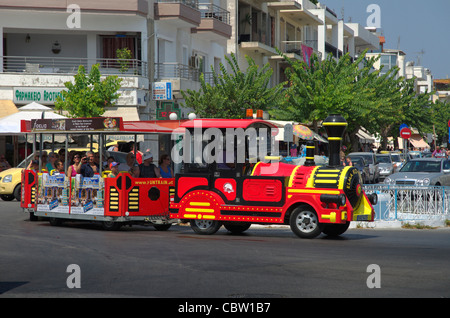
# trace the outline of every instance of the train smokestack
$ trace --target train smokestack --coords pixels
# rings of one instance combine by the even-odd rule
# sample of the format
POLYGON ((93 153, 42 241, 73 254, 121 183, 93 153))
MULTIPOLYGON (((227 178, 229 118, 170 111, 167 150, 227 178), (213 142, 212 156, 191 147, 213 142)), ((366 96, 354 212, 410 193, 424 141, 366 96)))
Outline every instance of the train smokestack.
POLYGON ((306 159, 304 165, 305 166, 314 166, 315 164, 314 158, 315 150, 314 142, 312 141, 307 141, 306 148, 306 159))
POLYGON ((329 166, 340 166, 340 150, 343 136, 347 126, 348 125, 344 117, 338 114, 331 114, 324 120, 323 125, 325 128, 328 135, 329 147, 329 166))

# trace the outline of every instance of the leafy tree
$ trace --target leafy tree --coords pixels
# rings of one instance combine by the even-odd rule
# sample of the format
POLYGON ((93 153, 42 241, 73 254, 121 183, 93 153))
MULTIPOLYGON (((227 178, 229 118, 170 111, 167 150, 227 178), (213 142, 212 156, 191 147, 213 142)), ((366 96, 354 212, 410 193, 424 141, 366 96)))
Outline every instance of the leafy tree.
POLYGON ((380 57, 365 59, 365 51, 354 62, 347 53, 337 61, 330 55, 322 62, 314 55, 311 59, 310 67, 303 61, 293 61, 286 57, 285 58, 290 65, 286 73, 290 83, 289 94, 289 103, 284 104, 278 109, 273 109, 270 113, 280 119, 285 119, 303 122, 312 122, 317 132, 317 122, 327 117, 331 113, 341 113, 347 120, 348 124, 347 133, 351 142, 350 149, 357 150, 358 142, 357 134, 361 127, 365 127, 370 133, 380 133, 385 148, 388 136, 394 135, 401 123, 405 123, 422 131, 431 125, 431 105, 429 101, 430 94, 416 94, 414 90, 414 79, 408 80, 397 76, 398 68, 393 68, 381 76, 379 70, 375 70, 373 66, 380 57))
POLYGON ((214 85, 206 83, 203 72, 200 77, 201 87, 199 91, 189 90, 180 92, 185 100, 185 106, 193 108, 197 115, 203 118, 243 118, 245 115, 244 110, 248 108, 265 110, 278 104, 283 96, 282 92, 284 82, 271 88, 269 86, 270 81, 273 71, 268 64, 261 68, 247 55, 246 58, 249 66, 245 72, 241 71, 236 58, 233 52, 230 57, 226 56, 226 61, 231 70, 230 74, 222 63, 220 65, 220 74, 216 73, 212 66, 213 77, 214 85))
MULTIPOLYGON (((448 138, 449 132, 448 121, 450 118, 450 108, 448 103, 439 100, 435 100, 437 101, 432 105, 432 113, 431 120, 433 125, 429 131, 433 131, 439 136, 441 141, 447 142, 448 138)), ((437 146, 441 143, 437 140, 437 146)))
POLYGON ((128 60, 132 59, 132 54, 131 50, 126 47, 125 48, 119 49, 116 50, 116 54, 120 67, 119 71, 122 73, 124 73, 128 71, 130 61, 128 60))
POLYGON ((276 118, 301 122, 312 122, 316 132, 318 123, 332 113, 340 113, 346 118, 349 125, 347 132, 354 136, 371 112, 371 107, 375 93, 375 88, 371 88, 368 83, 377 77, 378 72, 373 72, 372 67, 375 61, 371 59, 365 62, 363 53, 354 63, 347 53, 337 61, 330 55, 322 62, 315 54, 311 58, 309 67, 304 61, 291 60, 285 56, 286 61, 291 65, 286 71, 290 86, 287 92, 289 102, 269 111, 276 118))
POLYGON ((92 66, 90 73, 87 75, 84 66, 80 65, 77 73, 74 77, 74 83, 70 82, 63 83, 68 91, 62 91, 62 98, 58 97, 55 103, 55 110, 64 110, 68 112, 69 117, 96 117, 100 116, 105 112, 105 108, 114 105, 120 95, 117 91, 120 87, 121 79, 116 76, 108 76, 102 80, 98 64, 92 66))

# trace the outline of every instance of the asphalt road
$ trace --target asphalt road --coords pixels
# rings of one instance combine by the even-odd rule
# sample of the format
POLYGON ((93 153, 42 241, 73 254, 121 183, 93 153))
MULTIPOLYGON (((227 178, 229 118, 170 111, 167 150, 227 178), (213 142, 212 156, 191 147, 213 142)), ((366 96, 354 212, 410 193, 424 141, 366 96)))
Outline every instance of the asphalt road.
POLYGON ((46 221, 30 222, 27 214, 21 212, 18 202, 1 202, 0 204, 0 297, 111 297, 239 298, 364 297, 450 297, 450 229, 418 230, 390 229, 349 229, 340 239, 331 239, 323 235, 313 240, 298 239, 288 228, 272 228, 253 226, 242 235, 231 235, 223 228, 213 236, 201 236, 193 233, 189 226, 173 226, 166 232, 155 231, 153 227, 126 227, 116 232, 105 231, 91 223, 74 223, 62 226, 52 226, 46 221), (76 264, 75 270, 71 269, 70 264, 76 264))

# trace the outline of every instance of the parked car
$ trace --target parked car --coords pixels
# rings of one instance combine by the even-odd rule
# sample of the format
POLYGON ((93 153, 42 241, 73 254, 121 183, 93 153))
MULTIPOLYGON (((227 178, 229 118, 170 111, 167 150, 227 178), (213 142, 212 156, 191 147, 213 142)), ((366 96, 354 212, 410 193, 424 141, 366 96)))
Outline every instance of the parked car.
MULTIPOLYGON (((26 168, 24 159, 17 167, 8 169, 0 172, 0 198, 5 201, 11 201, 15 199, 19 201, 21 200, 21 178, 23 169, 26 168)), ((114 161, 121 163, 126 163, 126 159, 127 153, 123 152, 105 152, 105 155, 114 157, 114 161)), ((86 148, 69 148, 69 150, 74 150, 81 149, 82 151, 86 151, 86 148)), ((29 162, 34 155, 30 155, 27 162, 29 162)))
POLYGON ((414 186, 450 186, 450 160, 433 158, 419 158, 417 159, 413 159, 406 162, 399 172, 387 177, 384 181, 384 184, 414 186))
POLYGON ((380 175, 380 179, 384 180, 385 178, 393 173, 394 173, 394 166, 391 158, 391 154, 376 154, 376 158, 379 164, 380 175))
POLYGON ((375 153, 371 152, 353 152, 348 155, 353 161, 353 157, 363 157, 369 165, 369 169, 370 173, 369 182, 376 183, 380 182, 379 181, 380 174, 379 170, 379 166, 375 153))
POLYGON ((19 201, 21 200, 21 180, 22 172, 25 166, 25 161, 24 161, 16 167, 5 170, 0 173, 0 198, 5 201, 11 201, 15 199, 19 201))
POLYGON ((418 158, 422 158, 422 153, 419 151, 409 151, 407 154, 407 160, 417 159, 418 158))
POLYGON ((370 181, 370 174, 369 165, 363 157, 353 156, 351 157, 352 163, 352 165, 357 168, 360 172, 362 179, 363 184, 369 183, 370 181))
POLYGON ((402 160, 399 152, 390 152, 391 156, 392 162, 394 166, 394 173, 399 171, 403 164, 403 160, 402 160))

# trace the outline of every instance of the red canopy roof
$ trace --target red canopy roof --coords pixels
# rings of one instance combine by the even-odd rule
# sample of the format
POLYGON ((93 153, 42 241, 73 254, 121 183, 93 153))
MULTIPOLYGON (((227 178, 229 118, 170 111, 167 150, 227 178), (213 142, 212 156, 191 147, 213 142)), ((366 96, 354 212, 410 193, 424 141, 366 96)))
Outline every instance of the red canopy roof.
POLYGON ((263 124, 271 128, 276 128, 278 127, 271 123, 260 119, 193 119, 195 120, 190 120, 180 125, 180 127, 189 128, 195 128, 197 124, 197 127, 208 128, 247 128, 253 125, 258 124, 263 124))

